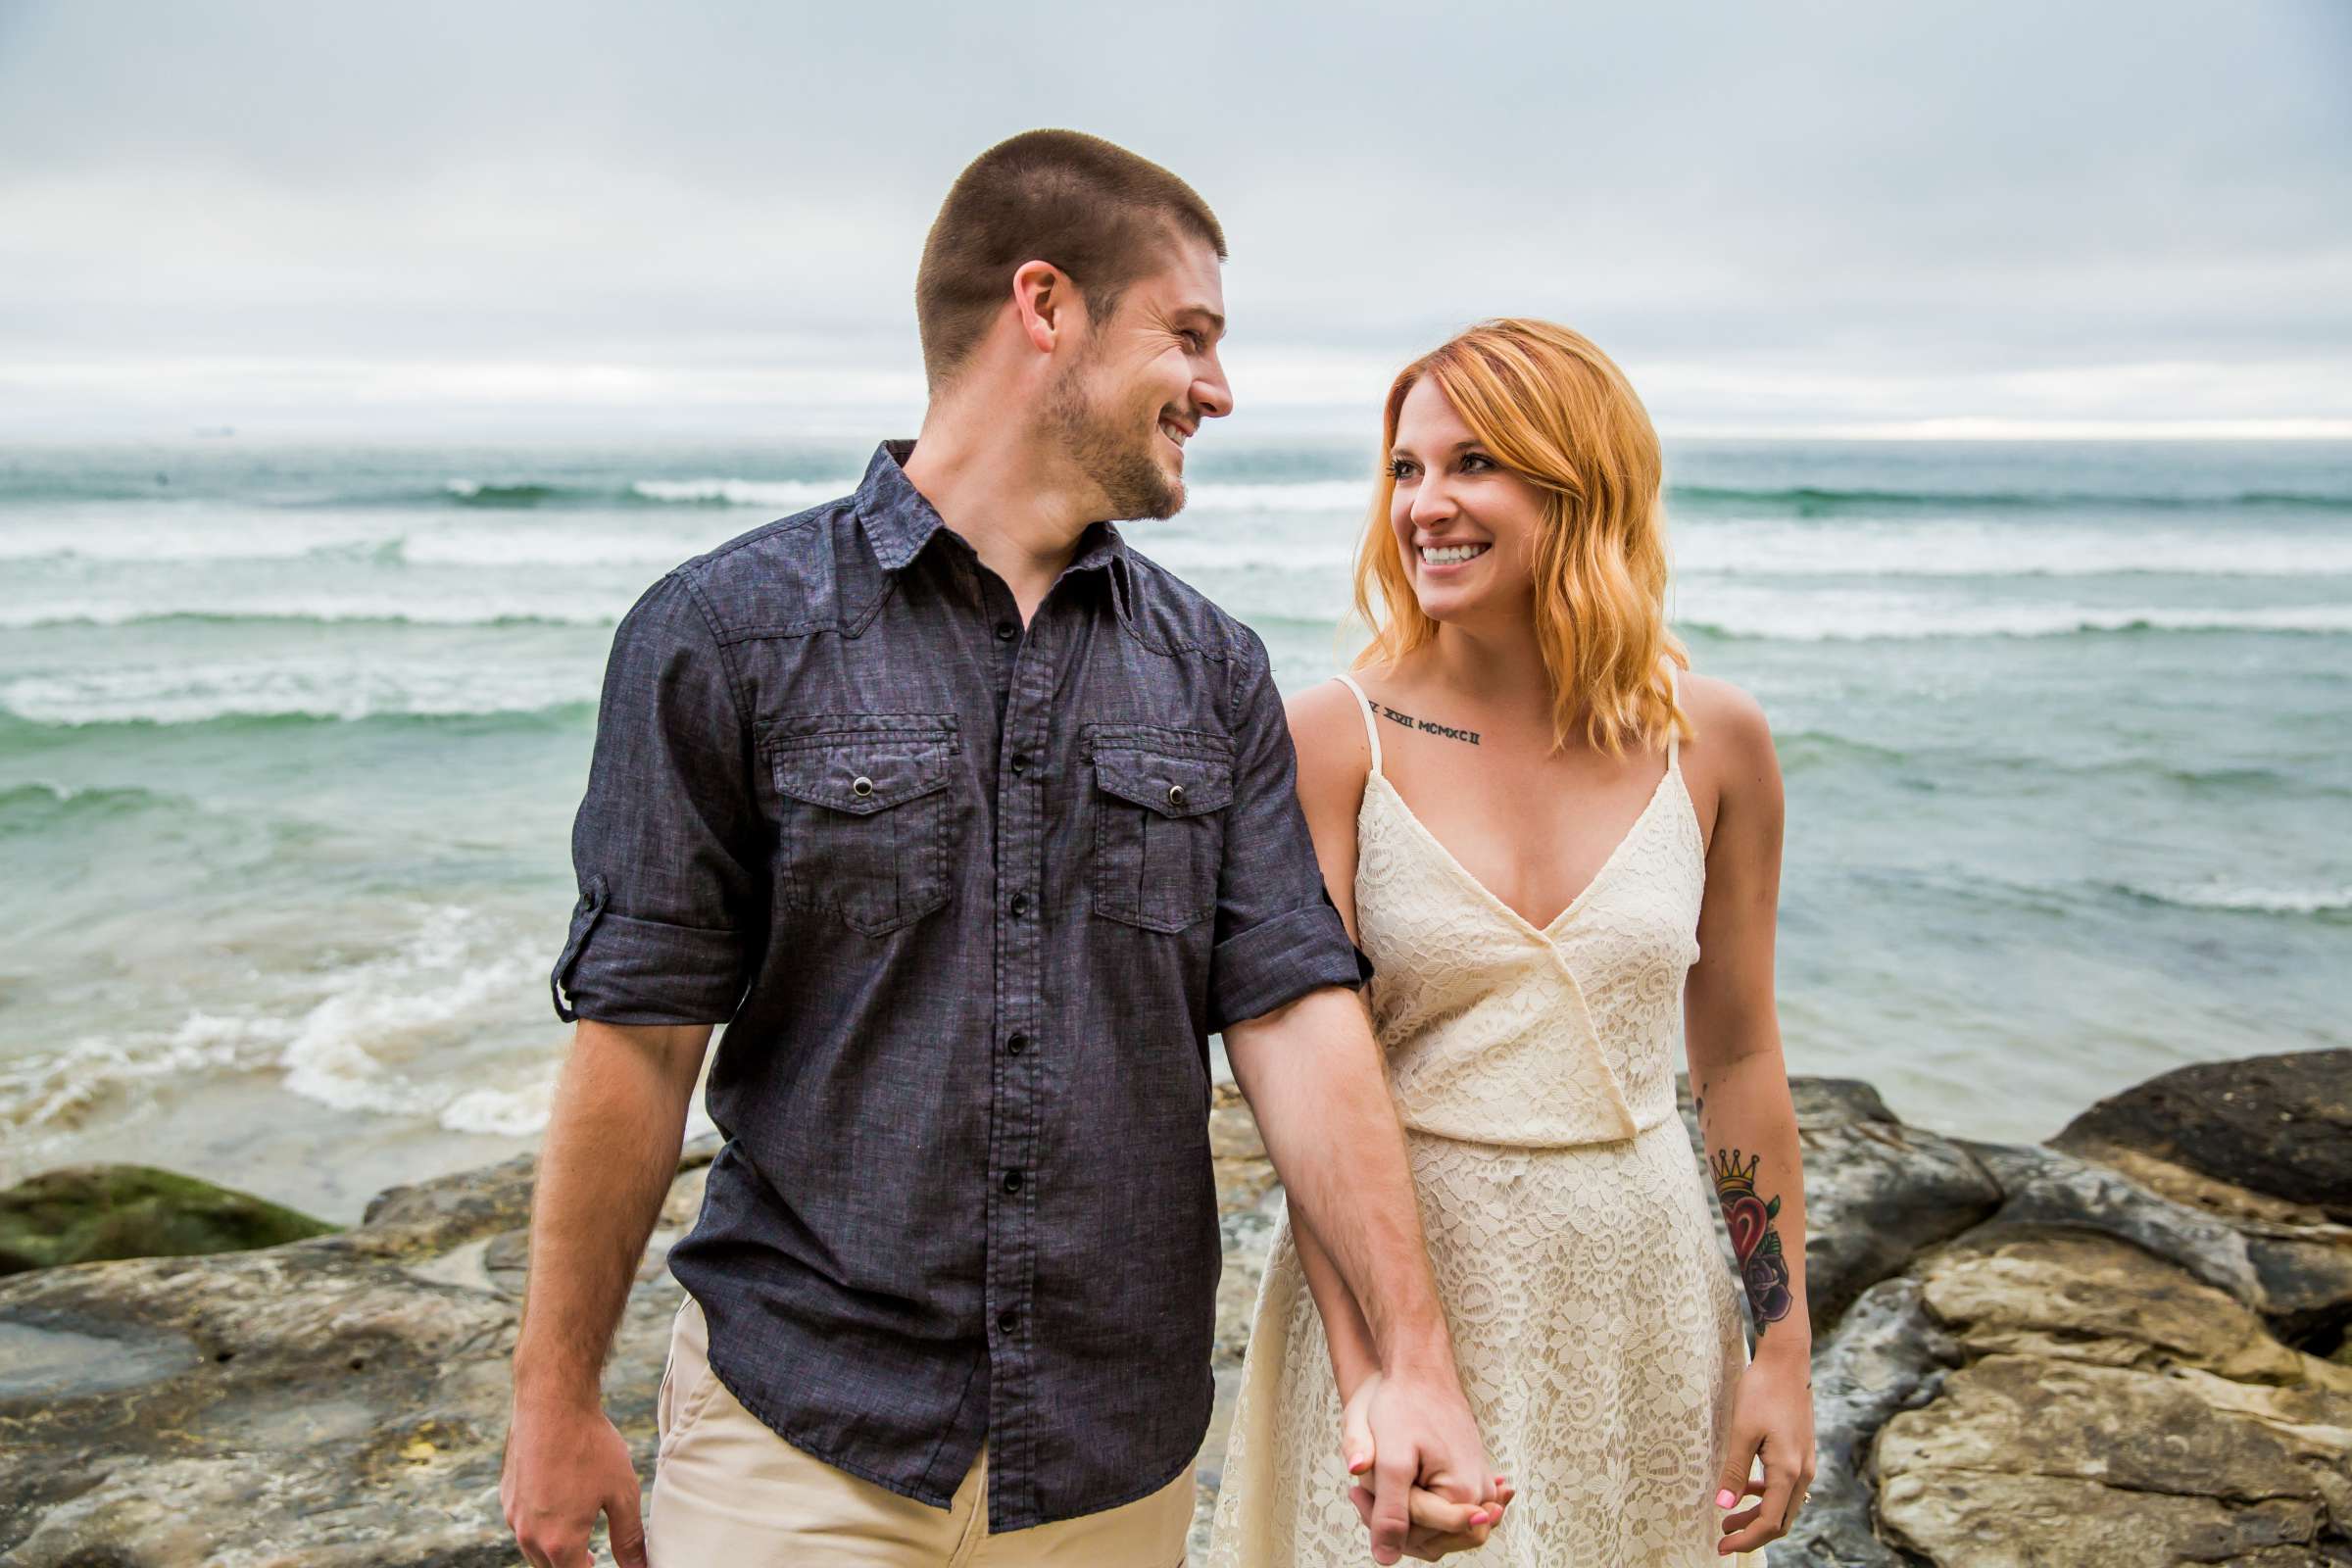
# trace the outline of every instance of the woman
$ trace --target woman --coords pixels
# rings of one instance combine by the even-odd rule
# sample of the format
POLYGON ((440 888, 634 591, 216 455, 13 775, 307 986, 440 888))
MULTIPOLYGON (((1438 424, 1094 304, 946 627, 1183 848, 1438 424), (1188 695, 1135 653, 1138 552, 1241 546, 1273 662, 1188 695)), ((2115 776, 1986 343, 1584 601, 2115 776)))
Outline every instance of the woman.
MULTIPOLYGON (((1544 321, 1483 322, 1404 368, 1386 403, 1382 482, 1357 566, 1356 606, 1377 634, 1350 674, 1302 693, 1291 705, 1302 801, 1334 900, 1378 970, 1370 990, 1464 1387, 1495 1466, 1516 1489, 1500 1524, 1423 1540, 1420 1555, 1488 1540, 1479 1562, 1567 1568, 1763 1561, 1762 1544, 1785 1534, 1813 1473, 1801 1170, 1772 995, 1783 795, 1769 732, 1757 704, 1728 683, 1695 675, 1665 623, 1660 450, 1645 412, 1616 366, 1583 336, 1544 321), (1678 1003, 1708 1163, 1759 1335, 1753 1362, 1673 1084, 1678 1003)), ((1253 1568, 1363 1561, 1369 1435, 1360 1413, 1380 1372, 1363 1317, 1316 1238, 1286 1220, 1274 1238, 1243 1378, 1209 1563, 1253 1568)))

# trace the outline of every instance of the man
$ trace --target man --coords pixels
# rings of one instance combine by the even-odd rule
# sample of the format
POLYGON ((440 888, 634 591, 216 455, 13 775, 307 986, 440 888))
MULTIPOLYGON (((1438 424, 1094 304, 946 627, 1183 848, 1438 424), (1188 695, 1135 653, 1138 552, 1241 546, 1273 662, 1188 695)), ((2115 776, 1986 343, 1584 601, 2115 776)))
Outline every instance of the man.
POLYGON ((1182 507, 1184 442, 1233 401, 1220 367, 1222 230, 1196 192, 1162 169, 1095 137, 1042 130, 992 148, 959 176, 927 238, 916 294, 931 403, 914 445, 886 444, 854 496, 754 531, 668 573, 623 618, 608 667, 590 779, 572 838, 582 895, 553 977, 560 1015, 580 1020, 542 1157, 505 1484, 508 1517, 533 1565, 574 1568, 602 1512, 621 1563, 675 1568, 972 1562, 1164 1566, 1181 1561, 1212 1387, 1207 1366, 1220 1245, 1205 1129, 1208 1033, 1219 1030, 1289 1194, 1330 1248, 1382 1346, 1373 1550, 1379 1562, 1485 1539, 1495 1486, 1456 1382, 1383 1069, 1355 987, 1368 972, 1325 893, 1294 789, 1294 754, 1261 640, 1128 546, 1106 517, 1168 517, 1182 507), (724 1021, 708 1105, 724 1138, 697 1224, 669 1258, 688 1295, 675 1325, 647 1529, 625 1445, 600 1407, 599 1369, 671 1173, 706 1045, 724 1021))

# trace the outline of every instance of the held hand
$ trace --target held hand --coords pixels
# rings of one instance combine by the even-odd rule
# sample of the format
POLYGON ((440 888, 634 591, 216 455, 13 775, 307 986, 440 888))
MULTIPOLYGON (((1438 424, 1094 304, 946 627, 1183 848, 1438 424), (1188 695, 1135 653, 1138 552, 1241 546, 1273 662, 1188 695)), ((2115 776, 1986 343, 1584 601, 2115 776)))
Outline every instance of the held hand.
MULTIPOLYGON (((1410 1491, 1408 1508, 1409 1525, 1403 1548, 1405 1554, 1424 1561, 1436 1561, 1449 1552, 1483 1546, 1514 1493, 1505 1478, 1497 1476, 1494 1502, 1481 1505, 1457 1503, 1417 1485, 1410 1491)), ((1367 1413, 1380 1375, 1376 1371, 1362 1381, 1343 1408, 1343 1455, 1351 1475, 1369 1477, 1378 1455, 1367 1413)), ((1365 1485, 1352 1486, 1348 1496, 1369 1531, 1373 1520, 1374 1496, 1365 1485)))
POLYGON ((1739 1376, 1725 1459, 1712 1499, 1719 1508, 1732 1509, 1742 1497, 1755 1496, 1760 1500, 1722 1519, 1717 1553, 1725 1556, 1756 1549, 1787 1535, 1817 1472, 1808 1354, 1801 1346, 1789 1354, 1766 1348, 1739 1376), (1749 1479, 1753 1460, 1760 1452, 1765 1473, 1760 1483, 1749 1479))
POLYGON ((626 1443, 600 1407, 542 1404, 526 1406, 518 1402, 512 1415, 500 1491, 506 1520, 531 1568, 591 1568, 595 1558, 587 1545, 600 1513, 610 1520, 609 1538, 618 1568, 648 1568, 637 1477, 626 1443))
POLYGON ((1371 1535, 1375 1562, 1393 1564, 1401 1554, 1432 1562, 1448 1552, 1483 1545, 1510 1494, 1507 1482, 1488 1472, 1484 1447, 1453 1377, 1370 1375, 1354 1390, 1343 1412, 1343 1446, 1350 1473, 1369 1481, 1350 1490, 1350 1498, 1371 1535))

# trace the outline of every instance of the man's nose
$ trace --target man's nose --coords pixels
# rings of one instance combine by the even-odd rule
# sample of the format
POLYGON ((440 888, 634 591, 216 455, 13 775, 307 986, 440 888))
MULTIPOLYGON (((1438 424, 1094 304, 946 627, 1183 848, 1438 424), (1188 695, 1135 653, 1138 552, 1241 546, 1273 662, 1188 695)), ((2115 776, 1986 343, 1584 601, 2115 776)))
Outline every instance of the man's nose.
POLYGON ((1204 417, 1221 417, 1233 413, 1235 399, 1220 366, 1216 370, 1196 380, 1191 389, 1192 402, 1204 417))

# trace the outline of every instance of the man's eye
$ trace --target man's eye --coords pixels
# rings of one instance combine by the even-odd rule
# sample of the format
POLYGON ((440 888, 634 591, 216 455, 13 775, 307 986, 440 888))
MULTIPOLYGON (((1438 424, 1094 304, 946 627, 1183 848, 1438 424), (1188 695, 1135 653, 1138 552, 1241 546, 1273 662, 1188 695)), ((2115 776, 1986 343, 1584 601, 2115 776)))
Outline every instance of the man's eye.
POLYGON ((1207 347, 1204 334, 1196 330, 1187 330, 1180 335, 1194 354, 1201 353, 1207 347))

